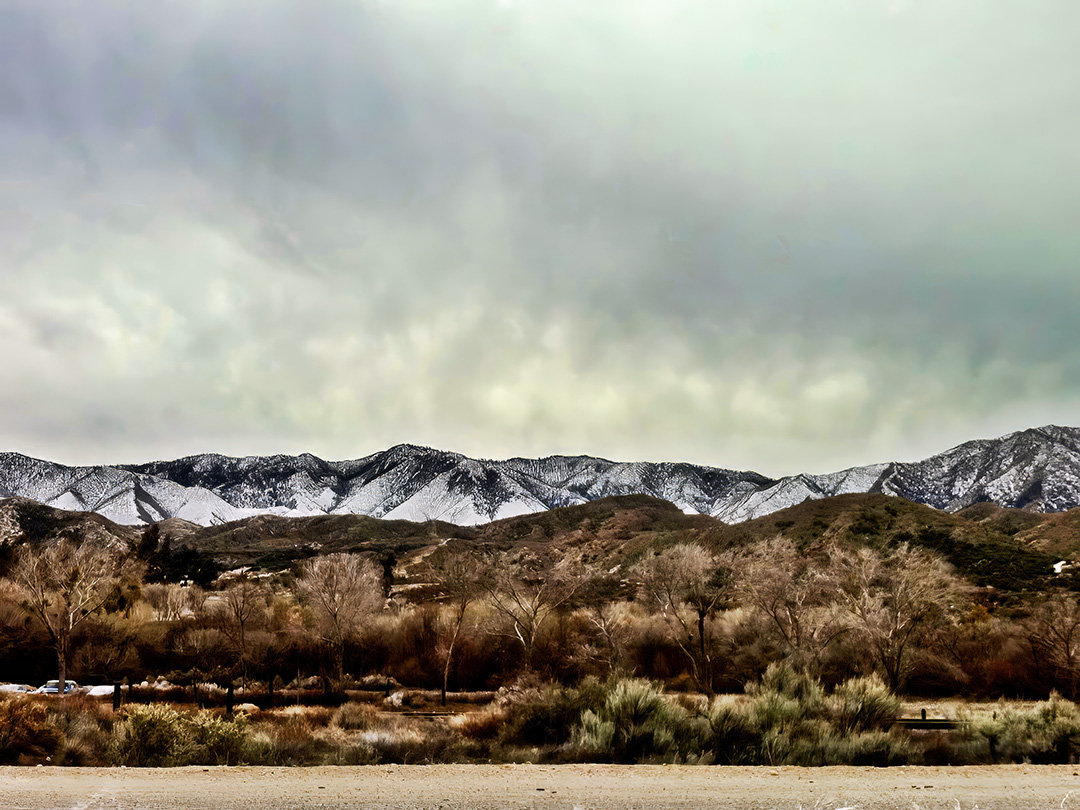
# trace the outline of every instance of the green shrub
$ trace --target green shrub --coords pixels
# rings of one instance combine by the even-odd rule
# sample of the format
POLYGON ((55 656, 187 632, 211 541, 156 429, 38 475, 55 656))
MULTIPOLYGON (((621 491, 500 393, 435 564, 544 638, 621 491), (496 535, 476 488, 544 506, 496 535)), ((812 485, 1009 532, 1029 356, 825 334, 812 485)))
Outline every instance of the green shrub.
POLYGON ((227 720, 204 711, 194 715, 179 712, 165 704, 130 705, 125 711, 123 720, 114 727, 109 749, 110 757, 114 763, 139 767, 162 767, 182 765, 212 765, 237 764, 243 761, 247 740, 246 719, 227 720))
POLYGON ((829 729, 816 738, 805 737, 792 742, 783 764, 809 766, 849 765, 882 767, 909 764, 919 758, 910 741, 900 736, 880 731, 849 734, 839 734, 829 729))
MULTIPOLYGON (((825 714, 825 696, 823 688, 815 679, 786 665, 774 663, 768 667, 760 683, 750 685, 747 690, 750 697, 750 720, 763 736, 763 741, 769 743, 764 735, 784 735, 788 737, 813 737, 821 732, 821 721, 825 714)), ((774 745, 766 744, 764 751, 780 750, 784 745, 778 738, 774 745)), ((774 760, 779 754, 767 753, 768 764, 774 764, 774 760)))
POLYGON ((1049 699, 1028 710, 1004 706, 991 717, 972 718, 963 714, 958 718, 962 740, 966 737, 981 742, 987 759, 996 762, 1067 763, 1080 753, 1080 711, 1076 704, 1062 698, 1055 693, 1049 699))
POLYGON ((590 755, 613 756, 615 733, 615 723, 603 719, 600 714, 591 710, 586 710, 580 717, 579 725, 575 735, 575 744, 583 751, 590 755))
POLYGON ((900 700, 890 692, 888 688, 878 676, 851 679, 837 686, 833 693, 826 699, 826 709, 833 723, 839 731, 845 734, 875 730, 885 730, 893 723, 900 709, 900 700))
POLYGON ((271 766, 285 765, 276 754, 274 736, 265 729, 259 729, 251 732, 246 739, 242 757, 244 762, 252 765, 271 766))
POLYGON ((504 744, 535 746, 556 746, 565 744, 570 741, 578 727, 584 711, 596 708, 603 703, 606 696, 605 688, 595 679, 586 679, 578 688, 550 686, 523 700, 511 701, 505 707, 507 721, 499 733, 499 740, 504 744))
POLYGON ((191 749, 187 756, 187 764, 214 765, 226 765, 237 764, 242 761, 247 737, 247 721, 242 715, 233 720, 228 720, 207 712, 201 712, 193 716, 185 716, 184 720, 191 743, 191 749))
POLYGON ((1037 724, 1036 743, 1042 751, 1051 756, 1051 761, 1061 764, 1068 764, 1080 751, 1080 707, 1054 692, 1048 701, 1039 704, 1036 708, 1037 724))
POLYGON ((668 759, 674 756, 700 753, 703 729, 694 725, 685 711, 667 700, 660 690, 648 681, 632 679, 614 681, 602 705, 596 710, 587 710, 582 713, 574 742, 579 749, 588 754, 621 763, 631 763, 654 759, 668 759))
POLYGON ((44 760, 55 752, 61 741, 61 734, 49 720, 44 705, 30 698, 20 697, 0 697, 0 764, 30 763, 44 760))
POLYGON ((843 683, 828 697, 816 679, 783 665, 774 664, 769 667, 760 683, 747 686, 747 699, 741 702, 727 697, 715 698, 705 714, 710 734, 706 746, 711 748, 713 760, 720 764, 793 765, 891 765, 918 760, 918 752, 904 737, 885 732, 899 708, 899 704, 877 678, 858 678, 843 683))
POLYGON ((772 693, 797 702, 807 707, 820 707, 824 699, 824 691, 819 682, 804 671, 797 670, 783 663, 772 663, 767 668, 760 683, 749 686, 747 692, 757 695, 772 693))
POLYGON ((712 703, 706 713, 709 734, 706 745, 712 750, 714 763, 727 765, 746 764, 757 764, 760 760, 761 735, 759 727, 750 716, 749 707, 745 704, 740 705, 726 697, 717 697, 712 703))
MULTIPOLYGON (((988 750, 986 739, 973 733, 970 729, 965 729, 962 723, 957 730, 946 732, 930 732, 920 741, 919 756, 923 764, 932 766, 984 764, 991 761, 988 750)), ((958 723, 962 714, 958 713, 958 723)))
POLYGON ((755 726, 762 730, 795 732, 804 722, 816 719, 820 714, 820 705, 807 704, 773 691, 762 691, 753 697, 750 704, 750 717, 755 726))
POLYGON ((160 767, 184 764, 190 745, 190 740, 181 714, 166 704, 130 705, 125 711, 123 720, 115 726, 110 748, 111 759, 117 764, 141 767, 160 767))
POLYGON ((341 746, 330 756, 326 764, 334 765, 353 766, 377 764, 380 760, 378 754, 372 746, 363 742, 359 742, 341 746))
POLYGON ((244 762, 263 765, 322 765, 334 753, 335 747, 330 741, 316 735, 314 726, 306 712, 295 712, 287 709, 265 714, 256 733, 250 734, 244 750, 244 762))
POLYGON ((248 764, 272 766, 300 766, 329 764, 331 759, 338 753, 339 747, 330 741, 314 734, 310 731, 303 735, 290 734, 288 729, 277 727, 258 730, 247 735, 242 752, 242 761, 248 764))

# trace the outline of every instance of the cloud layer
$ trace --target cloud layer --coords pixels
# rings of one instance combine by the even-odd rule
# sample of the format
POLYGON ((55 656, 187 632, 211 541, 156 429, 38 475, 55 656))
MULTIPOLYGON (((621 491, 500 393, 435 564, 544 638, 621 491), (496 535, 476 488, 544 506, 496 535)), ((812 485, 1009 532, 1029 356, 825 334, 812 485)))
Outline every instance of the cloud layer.
POLYGON ((772 475, 921 455, 966 438, 1049 422, 1074 423, 1080 396, 1080 233, 1074 225, 1080 206, 1080 78, 1072 39, 1080 14, 1072 0, 987 5, 979 0, 772 2, 481 0, 350 2, 330 0, 219 0, 80 3, 39 0, 0 4, 0 445, 73 463, 131 461, 210 450, 237 454, 310 451, 331 458, 355 457, 404 440, 490 457, 568 452, 752 467, 772 475))

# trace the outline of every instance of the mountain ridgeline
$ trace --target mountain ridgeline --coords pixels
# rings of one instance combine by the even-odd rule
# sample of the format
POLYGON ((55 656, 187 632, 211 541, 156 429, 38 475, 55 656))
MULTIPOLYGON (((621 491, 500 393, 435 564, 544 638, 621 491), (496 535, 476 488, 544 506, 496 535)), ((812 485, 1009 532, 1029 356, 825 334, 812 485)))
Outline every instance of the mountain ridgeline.
POLYGON ((757 473, 678 463, 622 463, 586 456, 553 456, 540 459, 476 460, 454 453, 402 444, 360 459, 332 462, 309 455, 235 458, 210 453, 144 464, 70 467, 13 453, 0 453, 0 498, 24 497, 58 509, 96 513, 116 523, 131 526, 174 519, 205 527, 262 515, 293 517, 356 515, 421 522, 439 521, 464 527, 617 496, 643 494, 669 501, 685 513, 708 515, 729 523, 749 521, 807 501, 845 494, 874 493, 897 496, 952 513, 983 502, 1034 512, 1061 512, 1080 505, 1080 428, 1045 426, 993 439, 971 441, 921 461, 881 463, 822 475, 799 475, 773 479, 757 473))

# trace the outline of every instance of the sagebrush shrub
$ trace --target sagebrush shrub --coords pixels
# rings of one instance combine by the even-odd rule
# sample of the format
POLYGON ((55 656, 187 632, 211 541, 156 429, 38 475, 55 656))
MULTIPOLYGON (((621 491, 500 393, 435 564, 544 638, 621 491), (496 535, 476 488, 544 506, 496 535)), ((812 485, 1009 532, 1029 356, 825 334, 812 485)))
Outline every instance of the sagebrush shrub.
POLYGON ((61 701, 53 702, 48 711, 51 720, 61 736, 61 741, 53 756, 53 763, 59 765, 72 765, 95 766, 107 763, 110 734, 114 721, 111 707, 104 706, 101 702, 77 696, 70 696, 61 701))
POLYGON ((632 763, 652 759, 667 759, 700 751, 702 730, 695 728, 685 710, 668 700, 659 689, 648 681, 635 679, 621 679, 610 685, 603 704, 595 710, 587 710, 582 713, 574 742, 583 752, 620 763, 632 763))
POLYGON ((719 764, 800 765, 889 765, 910 762, 918 758, 918 753, 907 739, 886 732, 899 708, 899 703, 878 678, 856 678, 841 684, 828 697, 818 682, 808 675, 781 664, 772 664, 760 683, 748 685, 746 699, 715 698, 706 713, 713 758, 719 764))
POLYGON ((1028 710, 1004 705, 991 717, 973 718, 966 714, 959 717, 961 734, 981 742, 989 760, 999 762, 1067 763, 1080 753, 1080 707, 1055 693, 1049 699, 1028 710))
POLYGON ((565 744, 570 740, 577 729, 584 711, 597 708, 605 698, 605 689, 594 679, 586 679, 578 688, 550 686, 541 690, 534 696, 527 692, 525 697, 508 701, 504 707, 507 719, 499 734, 500 741, 507 744, 536 746, 565 744))
POLYGON ((15 764, 21 760, 32 762, 44 759, 54 753, 61 741, 61 734, 50 721, 43 705, 31 698, 19 696, 7 697, 0 697, 0 764, 15 764))
POLYGON ((852 765, 881 767, 908 764, 918 758, 909 740, 899 736, 881 731, 847 734, 838 733, 822 721, 823 726, 817 735, 809 735, 798 738, 785 737, 783 755, 774 764, 805 766, 852 765))
POLYGON ((760 749, 761 737, 760 728, 751 716, 750 707, 744 703, 740 704, 726 697, 715 698, 705 714, 709 734, 706 744, 711 748, 715 764, 757 764, 760 760, 760 749))
POLYGON ((241 717, 230 721, 205 711, 194 714, 182 713, 165 704, 131 705, 125 710, 123 720, 114 727, 109 749, 111 759, 117 764, 141 767, 161 767, 183 765, 213 765, 236 764, 242 761, 247 742, 246 720, 241 717))
POLYGON ((750 696, 749 712, 751 721, 761 733, 782 734, 790 738, 811 737, 820 732, 819 722, 825 714, 825 694, 820 684, 806 673, 797 671, 785 665, 774 663, 768 667, 760 683, 748 685, 747 692, 750 696))
POLYGON ((817 680, 804 671, 795 669, 783 663, 773 663, 768 666, 760 682, 749 686, 747 691, 751 694, 775 694, 794 701, 807 708, 820 706, 824 699, 824 690, 817 680))
POLYGON ((246 719, 241 715, 231 721, 207 712, 199 712, 198 714, 185 716, 184 721, 190 740, 190 750, 187 754, 187 764, 218 765, 228 765, 241 763, 248 733, 246 719))
POLYGON ((125 711, 123 720, 115 726, 110 746, 110 756, 116 764, 140 767, 159 767, 183 764, 191 743, 181 714, 166 704, 149 704, 145 705, 130 705, 125 711))
POLYGON ((249 734, 246 739, 243 750, 243 761, 249 764, 282 766, 322 765, 329 764, 339 747, 309 728, 302 734, 289 733, 287 729, 280 727, 267 727, 249 734))
POLYGON ((334 713, 331 720, 331 725, 346 730, 366 730, 372 727, 377 717, 377 710, 372 705, 355 702, 348 702, 341 705, 334 713))
POLYGON ((900 709, 900 700, 893 694, 879 677, 875 675, 870 677, 854 678, 840 684, 826 700, 826 708, 834 724, 840 732, 847 733, 886 729, 893 723, 900 709))

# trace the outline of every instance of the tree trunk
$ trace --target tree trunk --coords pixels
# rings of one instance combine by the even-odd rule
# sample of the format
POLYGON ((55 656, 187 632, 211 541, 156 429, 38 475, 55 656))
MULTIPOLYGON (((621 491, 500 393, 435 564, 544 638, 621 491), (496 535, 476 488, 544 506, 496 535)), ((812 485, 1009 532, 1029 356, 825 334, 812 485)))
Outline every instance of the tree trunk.
POLYGON ((70 638, 66 633, 61 633, 56 640, 56 650, 58 661, 58 695, 63 697, 65 693, 67 672, 67 665, 70 647, 70 638))
POLYGON ((903 650, 899 650, 891 654, 883 654, 881 657, 882 663, 885 670, 891 692, 894 694, 899 694, 903 673, 903 650))
POLYGON ((531 672, 533 668, 532 666, 533 658, 533 634, 531 628, 518 626, 515 631, 522 646, 524 659, 524 666, 526 671, 531 672))
POLYGON ((450 671, 453 651, 461 628, 460 622, 456 627, 447 651, 446 660, 444 666, 443 680, 441 694, 441 705, 445 707, 447 703, 448 680, 450 671))
POLYGON ((706 693, 710 697, 714 694, 713 687, 713 677, 711 661, 707 653, 705 633, 705 627, 706 613, 703 611, 698 611, 698 633, 701 667, 701 674, 702 686, 706 693))
POLYGON ((343 680, 344 674, 344 640, 334 643, 333 658, 333 664, 334 678, 339 687, 343 680))

